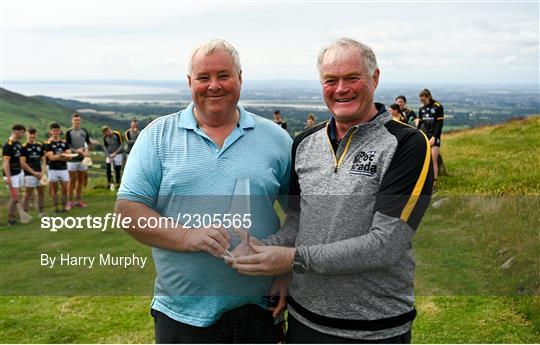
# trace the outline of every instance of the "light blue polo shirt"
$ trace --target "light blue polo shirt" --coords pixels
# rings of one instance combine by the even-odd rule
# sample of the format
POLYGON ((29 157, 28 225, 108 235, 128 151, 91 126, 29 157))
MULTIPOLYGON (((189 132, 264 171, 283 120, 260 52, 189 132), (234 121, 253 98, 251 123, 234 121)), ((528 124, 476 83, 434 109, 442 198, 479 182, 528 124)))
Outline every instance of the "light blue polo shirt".
MULTIPOLYGON (((237 126, 226 139, 221 149, 198 126, 193 116, 193 102, 183 111, 156 119, 141 132, 129 156, 117 198, 143 203, 163 216, 177 218, 180 212, 183 222, 189 219, 183 215, 220 215, 231 212, 233 191, 237 178, 249 179, 250 195, 251 232, 255 238, 265 238, 279 229, 279 219, 274 210, 274 203, 277 199, 287 195, 291 162, 290 157, 292 140, 286 131, 271 121, 246 111, 238 105, 240 116, 237 126)), ((151 307, 178 321, 196 326, 208 326, 215 322, 224 312, 246 304, 262 304, 262 296, 269 294, 272 278, 240 275, 223 261, 203 252, 181 252, 152 248, 157 275, 153 300, 151 307)), ((233 246, 239 241, 235 236, 233 246)))

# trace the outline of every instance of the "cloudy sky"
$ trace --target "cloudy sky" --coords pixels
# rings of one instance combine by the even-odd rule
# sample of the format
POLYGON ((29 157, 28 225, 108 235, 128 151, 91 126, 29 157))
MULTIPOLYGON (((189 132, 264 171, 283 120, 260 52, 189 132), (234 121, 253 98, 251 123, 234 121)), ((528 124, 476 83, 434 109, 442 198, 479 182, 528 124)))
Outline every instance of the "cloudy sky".
POLYGON ((436 3, 395 1, 391 2, 269 2, 237 1, 191 2, 167 0, 68 0, 1 0, 1 80, 139 79, 168 80, 184 79, 187 57, 193 46, 205 40, 217 37, 229 40, 240 52, 245 78, 256 80, 267 79, 316 79, 315 64, 317 52, 323 44, 342 36, 350 36, 370 45, 376 52, 384 81, 393 82, 486 82, 539 83, 539 5, 538 1, 520 2, 444 2, 436 3))

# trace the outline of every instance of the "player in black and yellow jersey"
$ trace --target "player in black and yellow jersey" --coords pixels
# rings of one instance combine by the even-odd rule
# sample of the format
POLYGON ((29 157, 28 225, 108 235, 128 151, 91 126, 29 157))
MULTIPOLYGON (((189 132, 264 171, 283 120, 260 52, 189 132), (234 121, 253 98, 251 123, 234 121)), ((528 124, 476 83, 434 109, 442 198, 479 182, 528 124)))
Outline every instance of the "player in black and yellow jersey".
POLYGON ((431 146, 434 174, 434 187, 435 189, 438 175, 438 166, 437 162, 439 154, 444 115, 444 109, 442 105, 432 97, 431 93, 428 89, 424 89, 419 94, 419 99, 423 107, 419 108, 420 128, 428 137, 431 146))
POLYGON ((44 173, 45 159, 45 153, 42 144, 36 140, 37 134, 36 136, 37 130, 34 128, 29 128, 27 134, 28 141, 23 145, 23 149, 21 157, 21 165, 25 174, 24 178, 25 194, 23 202, 23 208, 26 212, 29 208, 30 200, 34 194, 34 190, 37 190, 39 216, 44 217, 44 192, 45 194, 44 187, 40 181, 44 173))
POLYGON ((21 167, 20 158, 23 149, 20 140, 27 129, 21 124, 17 124, 12 127, 12 133, 8 140, 4 143, 2 156, 3 156, 2 168, 3 167, 4 180, 10 192, 10 198, 8 202, 8 225, 12 225, 16 224, 16 215, 17 205, 19 201, 19 190, 23 185, 24 174, 21 167))
POLYGON ((55 208, 55 213, 58 213, 67 211, 66 206, 68 200, 69 175, 66 161, 70 160, 71 151, 66 141, 60 138, 61 129, 59 124, 55 123, 50 125, 50 130, 51 138, 44 144, 45 155, 48 161, 49 185, 50 192, 55 208), (57 182, 61 182, 61 208, 59 208, 58 189, 57 182))
POLYGON ((407 120, 406 116, 402 113, 398 104, 397 103, 393 103, 393 104, 389 106, 389 111, 391 115, 394 120, 399 121, 403 123, 407 124, 407 120))
POLYGON ((126 130, 124 134, 126 142, 127 142, 126 153, 126 157, 130 152, 137 138, 140 133, 140 131, 138 127, 138 123, 136 119, 132 119, 131 121, 130 128, 126 130))
POLYGON ((406 118, 406 122, 405 123, 409 124, 412 120, 415 126, 415 127, 419 128, 420 120, 417 114, 407 106, 407 101, 405 96, 403 95, 398 95, 395 100, 396 104, 398 104, 401 112, 406 118))
POLYGON ((119 131, 113 131, 109 126, 103 126, 102 131, 104 136, 103 139, 103 144, 106 154, 106 161, 108 188, 110 188, 113 183, 112 176, 112 166, 114 166, 115 176, 117 184, 115 188, 119 188, 121 180, 121 168, 122 168, 124 148, 122 136, 119 131))

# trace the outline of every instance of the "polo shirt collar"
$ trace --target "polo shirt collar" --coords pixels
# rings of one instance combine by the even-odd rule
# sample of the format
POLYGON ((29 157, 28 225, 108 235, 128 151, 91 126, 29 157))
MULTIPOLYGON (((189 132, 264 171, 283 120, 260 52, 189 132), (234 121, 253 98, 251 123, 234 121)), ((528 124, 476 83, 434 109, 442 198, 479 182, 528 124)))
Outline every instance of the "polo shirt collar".
MULTIPOLYGON (((192 101, 180 114, 179 125, 180 128, 190 129, 194 130, 198 128, 197 122, 194 115, 194 109, 195 105, 192 101)), ((237 127, 242 129, 255 128, 255 122, 252 114, 248 112, 238 103, 237 108, 239 111, 240 117, 238 122, 237 127)))

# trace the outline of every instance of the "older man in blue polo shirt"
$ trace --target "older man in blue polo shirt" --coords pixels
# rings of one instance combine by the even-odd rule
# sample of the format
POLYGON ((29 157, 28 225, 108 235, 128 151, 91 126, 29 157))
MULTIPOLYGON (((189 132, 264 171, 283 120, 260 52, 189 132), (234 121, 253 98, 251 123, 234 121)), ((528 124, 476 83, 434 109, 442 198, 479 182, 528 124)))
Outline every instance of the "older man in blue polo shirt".
POLYGON ((187 77, 193 101, 185 110, 155 120, 142 131, 129 156, 116 204, 116 212, 132 219, 127 231, 139 241, 152 247, 157 274, 154 296, 151 307, 155 322, 156 339, 158 343, 273 342, 279 341, 279 327, 275 327, 272 313, 265 309, 263 297, 270 291, 272 280, 265 277, 251 277, 239 275, 222 260, 236 246, 234 227, 249 227, 254 238, 265 238, 279 229, 279 219, 274 210, 274 202, 287 194, 290 168, 290 154, 292 142, 289 136, 271 121, 245 111, 238 103, 242 81, 240 62, 236 49, 224 40, 212 40, 196 48, 190 57, 187 77), (236 212, 231 205, 238 181, 249 182, 249 213, 241 214, 241 224, 227 224, 227 215, 236 212), (171 221, 159 228, 151 228, 149 218, 171 217, 171 221))

